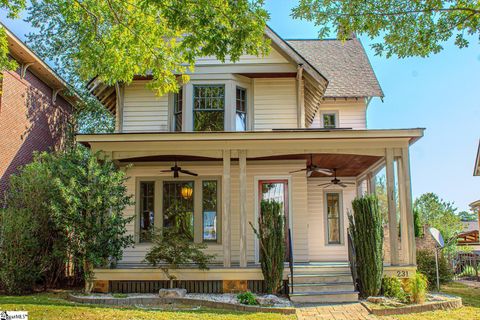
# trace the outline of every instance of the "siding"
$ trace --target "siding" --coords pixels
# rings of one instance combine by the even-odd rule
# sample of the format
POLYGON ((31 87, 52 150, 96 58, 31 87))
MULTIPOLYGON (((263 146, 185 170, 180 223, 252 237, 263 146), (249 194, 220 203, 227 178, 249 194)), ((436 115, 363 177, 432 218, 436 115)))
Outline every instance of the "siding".
MULTIPOLYGON (((307 205, 307 178, 302 174, 291 175, 290 193, 291 207, 290 217, 293 225, 294 257, 296 262, 308 261, 308 239, 307 226, 308 222, 307 205)), ((247 162, 247 222, 254 222, 255 202, 256 195, 254 193, 256 182, 255 177, 268 178, 274 178, 280 176, 289 176, 288 172, 305 167, 305 161, 296 160, 294 161, 279 161, 247 162)), ((231 255, 233 264, 239 264, 239 242, 240 234, 239 205, 239 173, 238 162, 232 162, 231 173, 231 255)), ((158 177, 159 170, 169 168, 172 163, 167 163, 153 166, 135 166, 127 170, 130 177, 126 183, 128 190, 131 194, 135 194, 135 177, 158 177)), ((182 168, 196 172, 201 176, 219 176, 222 171, 222 164, 218 162, 191 163, 181 162, 182 168)), ((141 263, 150 248, 150 244, 138 244, 133 248, 127 248, 124 253, 124 259, 119 263, 141 263)), ((255 251, 254 246, 255 238, 251 227, 247 225, 247 258, 249 263, 255 262, 255 251)), ((223 244, 208 244, 207 252, 216 256, 215 262, 222 262, 223 244)), ((136 228, 135 223, 131 222, 127 227, 127 233, 134 235, 136 228)), ((125 209, 125 216, 131 216, 135 214, 135 207, 131 206, 125 209)))
MULTIPOLYGON (((242 55, 239 59, 235 64, 262 64, 283 63, 291 63, 283 57, 276 49, 271 48, 270 53, 263 57, 259 57, 252 55, 242 55)), ((219 60, 212 56, 205 57, 201 57, 196 60, 196 65, 208 65, 229 64, 233 64, 235 63, 228 59, 223 63, 219 60)))
POLYGON ((296 80, 293 78, 273 78, 271 79, 254 79, 254 130, 297 128, 297 113, 296 90, 296 80))
POLYGON ((337 111, 339 118, 339 128, 366 129, 367 125, 366 120, 366 105, 363 100, 355 101, 344 101, 338 100, 336 101, 327 101, 321 104, 320 108, 315 117, 311 127, 314 128, 319 128, 321 123, 320 120, 320 113, 323 111, 337 111))
POLYGON ((148 81, 135 81, 130 85, 125 88, 123 118, 123 132, 134 132, 163 131, 168 131, 168 95, 158 97, 149 89, 145 86, 148 81))
POLYGON ((344 188, 339 187, 326 189, 317 186, 319 184, 327 182, 330 178, 308 178, 308 241, 309 257, 310 261, 348 261, 348 250, 346 233, 348 225, 348 218, 347 213, 351 212, 351 203, 356 195, 356 186, 351 186, 344 188), (343 239, 341 245, 326 245, 325 237, 326 231, 325 227, 324 202, 324 191, 329 190, 336 191, 341 190, 343 199, 343 239))

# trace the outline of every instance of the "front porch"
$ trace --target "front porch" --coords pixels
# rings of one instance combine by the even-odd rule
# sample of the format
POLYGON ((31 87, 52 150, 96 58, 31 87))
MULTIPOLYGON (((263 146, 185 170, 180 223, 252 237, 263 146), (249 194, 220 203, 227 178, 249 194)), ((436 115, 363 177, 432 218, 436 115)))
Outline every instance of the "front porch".
MULTIPOLYGON (((415 247, 411 201, 409 145, 422 136, 422 129, 405 130, 303 130, 258 132, 121 134, 78 136, 79 141, 115 160, 119 166, 125 167, 129 176, 127 187, 136 198, 137 205, 127 209, 125 214, 137 217, 127 230, 138 240, 134 248, 128 248, 116 269, 99 269, 94 272, 98 281, 165 281, 163 272, 142 263, 150 247, 149 242, 140 242, 140 183, 147 180, 154 188, 153 222, 157 228, 163 225, 164 186, 174 182, 190 183, 194 192, 192 204, 194 242, 207 242, 207 252, 217 256, 209 271, 186 268, 177 271, 179 280, 192 281, 261 281, 262 277, 258 262, 258 244, 249 223, 255 224, 258 218, 261 183, 271 181, 284 183, 285 208, 292 237, 293 260, 296 267, 322 267, 322 263, 339 270, 348 266, 347 228, 351 202, 356 196, 375 191, 375 175, 385 166, 388 201, 388 234, 385 247, 385 271, 405 278, 415 269, 415 247), (205 240, 205 213, 202 208, 202 186, 205 181, 217 181, 217 207, 208 214, 215 217, 215 238, 205 240), (338 177, 346 186, 335 185, 321 186, 334 178, 317 172, 308 177, 304 172, 291 173, 306 167, 311 162, 323 168, 336 169, 338 177), (183 169, 198 173, 197 177, 180 175, 178 179, 161 171, 170 168, 176 159, 183 169), (336 209, 327 208, 329 201, 338 202, 336 209), (326 199, 329 194, 339 195, 330 200, 326 199), (398 213, 395 193, 398 189, 398 213)), ((288 271, 286 267, 284 279, 288 279, 288 271)))

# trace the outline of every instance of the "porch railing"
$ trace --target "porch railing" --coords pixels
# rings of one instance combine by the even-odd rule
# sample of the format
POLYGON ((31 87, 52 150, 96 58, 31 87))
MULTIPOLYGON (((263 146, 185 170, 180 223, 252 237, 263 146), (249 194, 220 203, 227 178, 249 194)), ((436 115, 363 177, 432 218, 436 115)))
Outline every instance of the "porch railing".
POLYGON ((354 285, 357 290, 358 285, 357 281, 358 279, 357 275, 356 258, 356 253, 351 231, 350 229, 347 229, 348 245, 348 256, 351 273, 354 285))
POLYGON ((290 288, 289 293, 293 293, 294 288, 293 283, 294 285, 294 278, 293 280, 294 272, 293 252, 292 245, 292 241, 291 230, 289 227, 288 232, 288 250, 289 250, 288 255, 290 274, 290 288))

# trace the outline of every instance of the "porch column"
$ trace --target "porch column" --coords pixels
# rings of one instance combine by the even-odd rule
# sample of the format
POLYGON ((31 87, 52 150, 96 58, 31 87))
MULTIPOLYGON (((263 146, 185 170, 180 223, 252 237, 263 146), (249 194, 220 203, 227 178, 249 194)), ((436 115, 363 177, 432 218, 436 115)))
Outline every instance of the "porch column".
POLYGON ((396 209, 394 187, 395 182, 394 173, 394 163, 393 148, 387 148, 385 157, 386 163, 386 178, 388 210, 389 236, 390 243, 391 265, 399 265, 398 248, 398 229, 396 213, 396 209))
POLYGON ((416 265, 416 246, 414 230, 414 223, 412 205, 411 180, 410 169, 409 150, 408 146, 401 149, 402 163, 402 179, 404 179, 405 201, 406 221, 408 228, 409 249, 409 265, 416 265))
POLYGON ((238 150, 239 164, 239 186, 240 190, 239 194, 240 214, 240 267, 247 267, 247 214, 246 203, 247 199, 246 192, 247 185, 246 162, 246 150, 238 150))
POLYGON ((222 189, 222 236, 223 258, 224 267, 231 267, 231 229, 230 224, 231 216, 230 218, 231 210, 231 154, 231 150, 223 150, 223 166, 222 189))
POLYGON ((401 262, 404 264, 409 264, 410 256, 409 249, 410 251, 410 240, 408 234, 409 228, 407 218, 408 215, 406 201, 406 194, 403 157, 397 157, 398 179, 399 205, 400 209, 400 222, 401 232, 400 239, 401 237, 402 257, 401 262))

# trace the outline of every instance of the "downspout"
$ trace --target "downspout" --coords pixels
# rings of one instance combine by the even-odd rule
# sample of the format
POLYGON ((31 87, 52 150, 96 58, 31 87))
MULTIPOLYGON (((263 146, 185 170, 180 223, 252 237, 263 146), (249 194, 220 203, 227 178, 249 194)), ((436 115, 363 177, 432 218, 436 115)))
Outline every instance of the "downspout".
POLYGON ((297 69, 296 81, 297 95, 297 128, 305 128, 305 111, 304 100, 303 81, 302 83, 303 77, 303 71, 304 69, 303 64, 298 64, 297 69))

